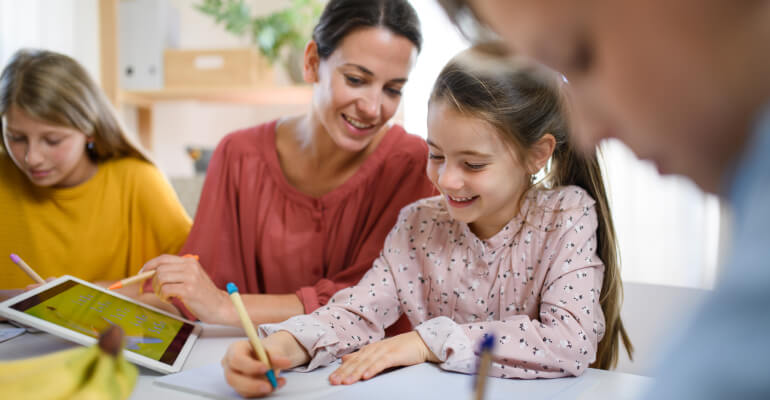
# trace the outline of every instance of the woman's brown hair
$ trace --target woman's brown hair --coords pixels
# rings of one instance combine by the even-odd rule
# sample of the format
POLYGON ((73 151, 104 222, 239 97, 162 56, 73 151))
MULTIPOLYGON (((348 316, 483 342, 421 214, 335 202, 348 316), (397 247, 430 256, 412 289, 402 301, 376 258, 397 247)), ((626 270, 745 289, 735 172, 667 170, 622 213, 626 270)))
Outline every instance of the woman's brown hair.
POLYGON ((422 38, 419 19, 415 10, 407 0, 330 0, 326 5, 313 32, 312 38, 317 43, 319 56, 324 60, 329 57, 347 35, 357 29, 368 27, 383 27, 398 35, 405 37, 420 51, 422 46, 422 38))
POLYGON ((556 142, 549 171, 537 184, 549 187, 576 185, 586 190, 596 202, 598 218, 597 240, 599 256, 606 266, 600 297, 600 304, 605 316, 605 334, 598 346, 596 359, 592 367, 607 369, 617 366, 620 340, 631 359, 633 347, 620 317, 623 293, 619 267, 620 263, 616 237, 604 183, 596 153, 580 154, 568 139, 567 107, 558 77, 541 67, 508 58, 501 46, 493 44, 478 46, 455 57, 441 72, 433 89, 430 102, 443 101, 462 114, 482 119, 496 128, 517 150, 520 159, 525 159, 526 151, 546 134, 552 134, 556 142))
MULTIPOLYGON (((54 125, 71 128, 81 132, 93 140, 93 147, 86 152, 93 162, 99 162, 114 158, 134 157, 151 163, 149 158, 139 146, 133 143, 120 123, 112 106, 104 94, 81 65, 73 59, 65 55, 45 50, 23 49, 16 52, 0 76, 0 116, 6 115, 11 106, 15 106, 30 117, 54 125)), ((0 134, 4 134, 2 125, 0 127, 0 134)), ((5 151, 4 142, 0 141, 5 151)))

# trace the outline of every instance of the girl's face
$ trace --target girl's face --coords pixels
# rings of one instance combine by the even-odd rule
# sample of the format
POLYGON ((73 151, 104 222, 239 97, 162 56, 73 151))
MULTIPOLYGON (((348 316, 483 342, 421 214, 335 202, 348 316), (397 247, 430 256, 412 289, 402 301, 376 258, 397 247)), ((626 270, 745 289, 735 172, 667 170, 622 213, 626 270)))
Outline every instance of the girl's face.
POLYGON ((440 100, 430 104, 428 115, 428 136, 427 141, 430 149, 427 170, 428 176, 444 197, 453 218, 469 224, 472 231, 482 239, 489 238, 502 229, 518 212, 520 199, 529 186, 529 176, 524 163, 520 162, 511 145, 505 141, 493 126, 478 118, 461 115, 451 106, 440 100))
POLYGON ((78 185, 84 182, 92 176, 97 167, 88 157, 85 151, 87 139, 86 135, 79 131, 70 128, 53 125, 32 118, 13 104, 4 118, 4 142, 15 164, 29 179, 33 184, 43 187, 70 187, 78 185))
POLYGON ((305 71, 307 79, 315 84, 313 107, 321 124, 337 146, 348 151, 357 152, 365 149, 375 136, 395 114, 401 99, 401 92, 418 54, 416 48, 411 41, 383 27, 355 29, 343 38, 333 53, 323 60, 319 59, 313 46, 306 54, 305 71))

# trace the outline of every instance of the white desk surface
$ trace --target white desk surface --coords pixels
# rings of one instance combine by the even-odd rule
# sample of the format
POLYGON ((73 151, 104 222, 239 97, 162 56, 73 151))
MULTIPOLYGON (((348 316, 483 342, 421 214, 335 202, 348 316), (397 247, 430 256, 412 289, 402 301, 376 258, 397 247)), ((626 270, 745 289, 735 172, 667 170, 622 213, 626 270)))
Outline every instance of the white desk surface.
MULTIPOLYGON (((610 399, 614 400, 633 399, 651 382, 650 378, 636 375, 598 370, 590 370, 578 378, 567 378, 583 380, 582 384, 572 385, 572 389, 559 393, 558 399, 588 399, 593 400, 610 399)), ((198 339, 182 370, 188 370, 219 362, 229 344, 234 341, 244 339, 242 329, 204 325, 202 337, 198 339)), ((75 344, 45 333, 26 333, 13 339, 0 343, 0 361, 35 356, 71 347, 75 344)), ((356 384, 349 386, 351 398, 361 398, 362 392, 368 392, 367 398, 381 398, 385 396, 390 399, 395 397, 412 398, 416 394, 407 374, 392 373, 380 378, 383 384, 378 386, 376 377, 357 388, 356 384), (400 386, 399 380, 405 384, 400 386)), ((161 375, 141 367, 139 379, 131 399, 157 399, 170 400, 207 398, 152 384, 153 380, 161 375)), ((525 386, 547 381, 518 381, 525 386)), ((430 383, 421 383, 425 392, 430 393, 430 383)), ((471 398, 470 387, 466 395, 459 395, 455 398, 471 398)), ((460 379, 469 379, 466 375, 452 374, 460 379)), ((335 398, 343 398, 346 390, 339 392, 335 398)), ((12 326, 6 323, 0 323, 0 328, 7 328, 12 326)))

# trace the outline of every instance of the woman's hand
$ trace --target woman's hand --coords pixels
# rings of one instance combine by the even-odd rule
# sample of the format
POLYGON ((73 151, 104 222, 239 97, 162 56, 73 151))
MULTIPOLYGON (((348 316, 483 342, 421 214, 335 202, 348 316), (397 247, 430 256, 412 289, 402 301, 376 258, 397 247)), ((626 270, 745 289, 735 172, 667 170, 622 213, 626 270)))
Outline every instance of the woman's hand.
MULTIPOLYGON (((223 367, 227 383, 237 391, 243 397, 261 397, 269 394, 274 390, 265 375, 268 370, 267 365, 259 361, 249 341, 239 341, 230 345, 221 363, 223 367)), ((309 361, 309 357, 305 351, 292 335, 285 331, 281 331, 261 341, 267 353, 278 381, 278 389, 286 384, 285 378, 278 377, 280 370, 304 364, 309 361)))
POLYGON ((342 384, 352 384, 362 379, 366 380, 371 378, 390 367, 415 365, 424 362, 439 362, 437 358, 430 350, 416 331, 399 335, 365 346, 356 352, 348 354, 342 357, 342 365, 329 376, 330 383, 335 385, 342 384))
POLYGON ((197 260, 191 257, 182 257, 171 255, 162 255, 147 262, 142 268, 142 272, 157 270, 152 279, 152 287, 154 292, 161 300, 169 302, 172 297, 181 300, 187 308, 191 312, 202 321, 208 323, 231 325, 236 325, 238 321, 233 305, 226 292, 217 288, 197 260))

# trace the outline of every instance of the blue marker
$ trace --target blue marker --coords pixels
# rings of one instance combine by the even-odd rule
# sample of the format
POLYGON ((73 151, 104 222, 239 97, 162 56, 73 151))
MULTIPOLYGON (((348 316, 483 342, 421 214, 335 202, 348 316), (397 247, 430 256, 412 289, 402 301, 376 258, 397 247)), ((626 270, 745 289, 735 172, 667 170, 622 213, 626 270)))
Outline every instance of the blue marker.
POLYGON ((274 389, 278 386, 277 380, 271 364, 255 330, 253 324, 248 315, 238 292, 238 287, 233 283, 231 282, 227 284, 227 291, 230 297, 233 302, 248 337, 260 361, 267 365, 268 369, 266 375, 271 384, 274 389))

